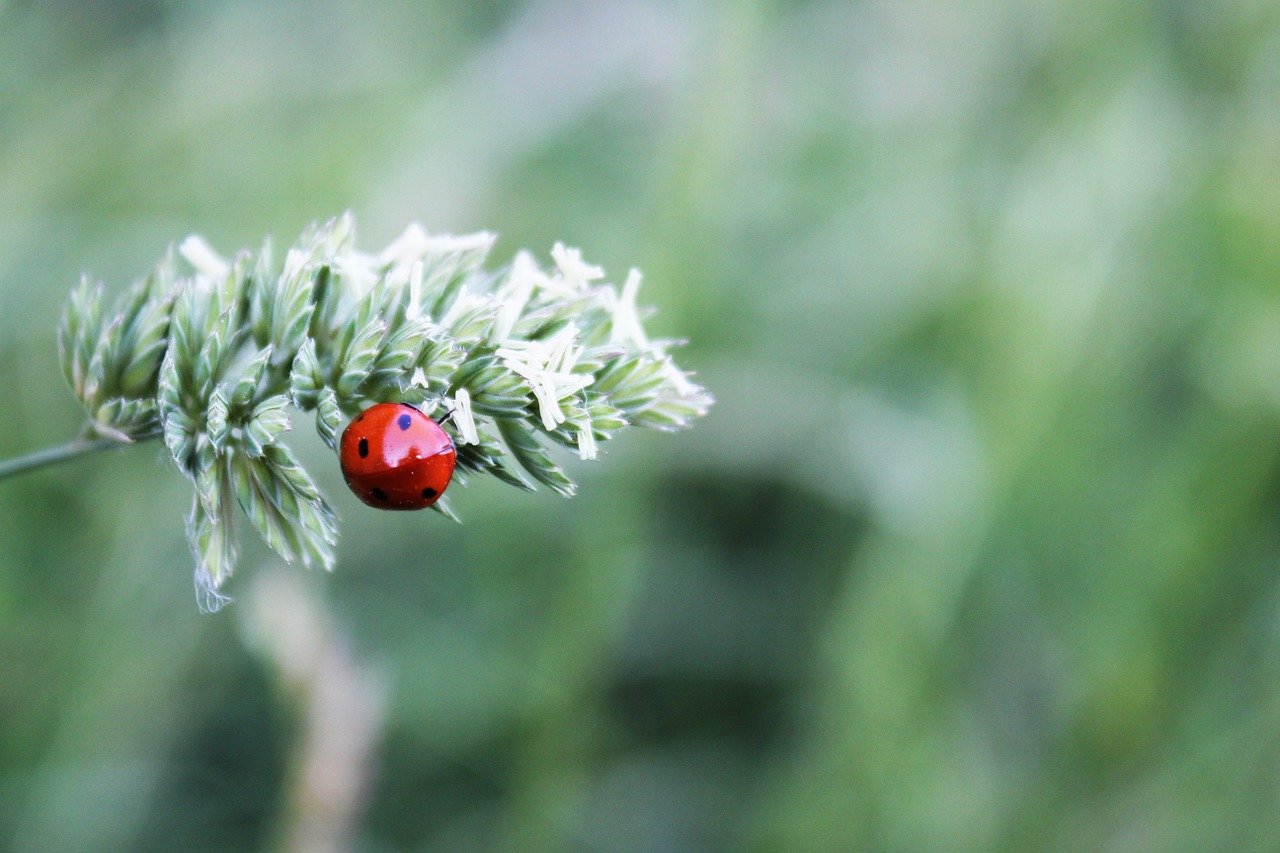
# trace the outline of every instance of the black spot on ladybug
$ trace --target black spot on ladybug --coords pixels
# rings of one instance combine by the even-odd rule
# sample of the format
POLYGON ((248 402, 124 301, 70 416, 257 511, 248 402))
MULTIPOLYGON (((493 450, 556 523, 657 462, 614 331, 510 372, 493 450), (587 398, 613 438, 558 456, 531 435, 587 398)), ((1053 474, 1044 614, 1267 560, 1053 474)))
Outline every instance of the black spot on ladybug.
POLYGON ((428 487, 422 491, 422 498, 427 499, 434 498, 438 494, 436 490, 432 488, 428 487))
POLYGON ((368 456, 369 450, 368 442, 367 438, 361 438, 358 445, 358 450, 360 457, 364 458, 368 456))
POLYGON ((372 496, 381 501, 385 501, 389 499, 387 495, 382 489, 375 487, 371 490, 372 496))
POLYGON ((359 422, 363 420, 363 413, 356 418, 356 422, 359 422))
POLYGON ((403 414, 398 417, 397 424, 402 431, 405 431, 409 429, 412 422, 411 416, 407 414, 403 414))

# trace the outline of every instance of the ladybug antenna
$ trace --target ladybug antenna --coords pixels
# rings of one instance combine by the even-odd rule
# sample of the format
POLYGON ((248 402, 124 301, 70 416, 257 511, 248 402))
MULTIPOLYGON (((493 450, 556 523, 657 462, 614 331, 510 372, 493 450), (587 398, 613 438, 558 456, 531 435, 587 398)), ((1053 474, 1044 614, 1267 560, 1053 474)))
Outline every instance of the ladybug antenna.
POLYGON ((454 415, 456 411, 456 408, 451 408, 436 422, 442 425, 450 420, 454 415))

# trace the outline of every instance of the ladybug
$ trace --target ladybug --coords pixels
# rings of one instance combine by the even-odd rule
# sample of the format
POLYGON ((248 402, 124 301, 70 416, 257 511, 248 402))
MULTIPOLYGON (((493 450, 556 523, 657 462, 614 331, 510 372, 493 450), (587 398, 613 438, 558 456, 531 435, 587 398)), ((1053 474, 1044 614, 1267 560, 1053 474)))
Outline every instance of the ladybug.
POLYGON ((391 510, 414 510, 429 507, 439 499, 450 482, 456 461, 455 447, 449 436, 438 423, 414 407, 401 403, 380 403, 367 408, 348 425, 341 436, 339 458, 345 481, 351 490, 361 501, 375 508, 391 510))

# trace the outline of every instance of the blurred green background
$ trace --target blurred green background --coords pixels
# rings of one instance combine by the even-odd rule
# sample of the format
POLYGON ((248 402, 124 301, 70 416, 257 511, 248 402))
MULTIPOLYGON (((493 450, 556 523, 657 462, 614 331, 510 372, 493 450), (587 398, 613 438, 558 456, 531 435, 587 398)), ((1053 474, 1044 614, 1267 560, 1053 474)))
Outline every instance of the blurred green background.
POLYGON ((294 844, 300 758, 362 736, 375 739, 370 761, 328 759, 333 779, 369 783, 349 844, 361 851, 1270 851, 1280 846, 1280 6, 1268 2, 971 0, 373 3, 0 2, 0 457, 67 439, 82 417, 57 368, 53 331, 64 297, 83 271, 119 288, 143 274, 172 241, 196 230, 226 254, 351 208, 364 246, 379 248, 415 219, 433 232, 498 231, 494 263, 565 240, 620 279, 640 266, 655 334, 690 339, 680 358, 719 398, 710 415, 684 435, 623 434, 599 464, 566 463, 583 488, 573 501, 481 482, 454 497, 466 523, 364 510, 304 421, 292 441, 342 514, 339 568, 330 576, 279 568, 247 535, 230 607, 212 617, 196 611, 183 526, 190 489, 153 444, 0 482, 0 848, 22 851, 270 850, 294 844), (329 636, 374 710, 313 726, 283 654, 313 652, 314 636, 329 636), (327 629, 289 621, 297 595, 327 629))

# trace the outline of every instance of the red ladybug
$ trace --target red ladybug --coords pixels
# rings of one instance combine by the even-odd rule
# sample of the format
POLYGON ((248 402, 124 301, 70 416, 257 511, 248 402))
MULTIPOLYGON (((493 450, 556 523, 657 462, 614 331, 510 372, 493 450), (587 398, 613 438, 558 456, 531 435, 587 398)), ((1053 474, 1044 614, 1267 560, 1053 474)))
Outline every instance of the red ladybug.
POLYGON ((414 510, 428 507, 437 501, 449 484, 455 466, 456 454, 452 440, 439 424, 413 407, 403 403, 381 403, 366 409, 351 422, 342 434, 340 445, 340 463, 347 485, 360 500, 375 508, 393 510, 414 510))

